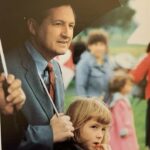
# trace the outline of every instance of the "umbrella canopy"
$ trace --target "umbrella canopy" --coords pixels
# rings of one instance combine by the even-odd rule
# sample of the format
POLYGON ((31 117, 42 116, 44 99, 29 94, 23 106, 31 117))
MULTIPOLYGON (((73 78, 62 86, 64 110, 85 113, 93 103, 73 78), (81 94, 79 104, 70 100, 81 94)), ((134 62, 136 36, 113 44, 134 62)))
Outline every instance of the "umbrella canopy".
POLYGON ((24 17, 28 17, 33 15, 34 13, 42 11, 47 9, 58 4, 70 4, 73 8, 75 12, 76 16, 76 25, 74 33, 74 36, 87 27, 91 26, 97 20, 106 13, 116 7, 120 5, 119 0, 88 0, 90 1, 82 0, 10 0, 0 0, 1 5, 0 6, 0 13, 2 14, 0 18, 0 37, 2 38, 3 46, 7 48, 12 48, 21 43, 27 38, 27 34, 25 28, 26 28, 25 23, 24 17))

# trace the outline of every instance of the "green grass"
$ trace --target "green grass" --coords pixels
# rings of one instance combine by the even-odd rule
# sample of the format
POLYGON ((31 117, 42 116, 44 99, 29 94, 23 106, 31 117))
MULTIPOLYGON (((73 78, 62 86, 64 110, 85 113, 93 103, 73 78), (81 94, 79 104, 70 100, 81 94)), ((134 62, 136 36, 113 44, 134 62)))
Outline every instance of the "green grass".
POLYGON ((136 131, 138 139, 139 144, 140 146, 140 150, 144 150, 145 148, 145 124, 146 108, 146 100, 143 100, 139 102, 138 103, 137 99, 132 99, 132 104, 134 115, 135 123, 136 131))

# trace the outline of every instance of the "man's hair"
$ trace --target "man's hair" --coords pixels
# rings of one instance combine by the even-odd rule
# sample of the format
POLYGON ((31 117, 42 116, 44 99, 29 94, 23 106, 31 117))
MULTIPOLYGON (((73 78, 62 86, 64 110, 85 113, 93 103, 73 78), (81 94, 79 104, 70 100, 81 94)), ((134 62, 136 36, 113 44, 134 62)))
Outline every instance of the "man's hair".
MULTIPOLYGON (((25 18, 24 16, 25 20, 26 20, 30 18, 34 18, 39 24, 42 23, 43 19, 45 19, 46 16, 47 18, 48 12, 49 9, 65 5, 71 6, 73 10, 74 13, 74 11, 73 7, 69 0, 44 0, 45 1, 41 0, 37 1, 38 0, 32 0, 32 2, 31 2, 27 5, 29 5, 29 9, 27 10, 25 10, 25 18), (30 4, 30 3, 31 3, 31 7, 30 4)), ((26 8, 28 8, 27 6, 26 8)))
POLYGON ((127 81, 129 81, 133 82, 131 76, 129 74, 122 70, 120 70, 116 71, 116 72, 112 78, 109 83, 109 89, 110 93, 120 92, 125 85, 126 85, 127 81))
MULTIPOLYGON (((74 135, 74 140, 80 144, 81 144, 80 141, 81 134, 80 136, 80 130, 89 120, 94 119, 99 123, 103 125, 109 126, 111 122, 111 116, 110 112, 104 103, 100 99, 92 97, 91 98, 83 97, 77 97, 74 102, 70 105, 66 113, 66 115, 69 115, 71 119, 71 123, 72 122, 74 127, 75 127, 74 135)), ((107 129, 103 139, 102 142, 103 143, 104 143, 108 140, 107 137, 107 129)))

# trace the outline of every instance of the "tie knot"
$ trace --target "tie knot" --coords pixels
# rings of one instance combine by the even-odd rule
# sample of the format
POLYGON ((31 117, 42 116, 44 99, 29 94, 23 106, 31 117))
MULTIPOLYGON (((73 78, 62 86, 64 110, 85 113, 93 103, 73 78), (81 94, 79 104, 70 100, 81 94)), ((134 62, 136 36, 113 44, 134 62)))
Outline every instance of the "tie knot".
POLYGON ((47 67, 50 73, 51 72, 53 71, 53 67, 52 63, 49 62, 47 65, 47 67))

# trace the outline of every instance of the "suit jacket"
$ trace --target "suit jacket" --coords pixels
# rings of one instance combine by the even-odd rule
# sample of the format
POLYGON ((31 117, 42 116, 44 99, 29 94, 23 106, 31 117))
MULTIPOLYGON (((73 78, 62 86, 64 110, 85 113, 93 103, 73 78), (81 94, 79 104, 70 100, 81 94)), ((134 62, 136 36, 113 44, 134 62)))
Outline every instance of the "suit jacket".
POLYGON ((72 140, 69 140, 67 141, 54 144, 54 150, 84 150, 84 149, 80 147, 80 145, 76 143, 72 140))
MULTIPOLYGON (((54 113, 51 103, 42 85, 38 76, 36 67, 35 63, 25 47, 24 45, 23 47, 9 51, 5 52, 6 61, 8 68, 9 73, 14 74, 17 78, 22 80, 22 86, 27 98, 25 104, 20 112, 16 112, 13 116, 2 116, 2 136, 3 150, 8 149, 6 150, 13 149, 17 149, 19 145, 19 149, 31 149, 37 145, 44 146, 50 149, 53 149, 53 134, 52 129, 50 125, 50 120, 54 113)), ((60 68, 57 62, 53 60, 54 71, 56 76, 55 85, 55 104, 59 112, 63 112, 64 96, 64 90, 63 81, 60 68)))

